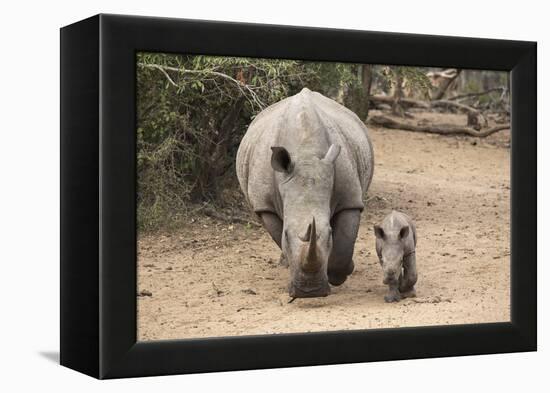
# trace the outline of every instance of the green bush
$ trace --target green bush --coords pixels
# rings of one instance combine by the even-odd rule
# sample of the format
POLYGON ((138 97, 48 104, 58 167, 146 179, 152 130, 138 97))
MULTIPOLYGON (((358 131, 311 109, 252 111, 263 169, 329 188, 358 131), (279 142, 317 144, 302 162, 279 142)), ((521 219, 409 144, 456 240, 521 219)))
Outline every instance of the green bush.
POLYGON ((284 98, 297 93, 305 86, 318 86, 319 80, 315 68, 304 62, 285 60, 262 60, 258 59, 140 53, 137 57, 137 101, 138 123, 137 135, 138 205, 138 221, 142 228, 154 227, 178 218, 177 213, 184 214, 191 204, 208 200, 223 202, 219 196, 225 187, 233 187, 237 184, 234 169, 234 160, 239 143, 249 123, 260 110, 284 98))
MULTIPOLYGON (((137 58, 137 117, 138 225, 143 229, 150 229, 176 222, 187 214, 192 206, 206 201, 222 205, 232 202, 225 191, 238 189, 234 165, 235 157, 241 139, 253 118, 266 107, 298 92, 304 87, 320 92, 349 107, 362 118, 366 117, 367 96, 361 83, 361 65, 351 64, 310 62, 287 60, 146 53, 138 53, 137 58)), ((384 76, 378 66, 375 77, 384 76)), ((400 67, 397 72, 408 73, 407 69, 400 67)))

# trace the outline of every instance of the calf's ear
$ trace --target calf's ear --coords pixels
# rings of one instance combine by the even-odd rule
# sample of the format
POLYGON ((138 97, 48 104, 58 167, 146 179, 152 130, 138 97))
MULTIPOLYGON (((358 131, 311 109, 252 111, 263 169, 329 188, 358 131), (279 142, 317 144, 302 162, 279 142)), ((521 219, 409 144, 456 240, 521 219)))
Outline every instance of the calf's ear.
POLYGON ((385 234, 384 233, 383 229, 379 226, 378 225, 374 225, 374 232, 376 237, 380 239, 384 239, 385 234))
POLYGON ((337 158, 339 156, 340 152, 341 149, 339 145, 333 144, 332 144, 326 154, 323 160, 328 162, 330 163, 334 163, 334 162, 337 158))
POLYGON ((401 227, 400 234, 400 238, 402 239, 408 236, 409 232, 409 228, 410 227, 406 226, 402 228, 401 227))
POLYGON ((290 155, 287 150, 283 147, 271 147, 272 152, 271 161, 271 165, 274 170, 279 172, 290 173, 292 165, 290 155))

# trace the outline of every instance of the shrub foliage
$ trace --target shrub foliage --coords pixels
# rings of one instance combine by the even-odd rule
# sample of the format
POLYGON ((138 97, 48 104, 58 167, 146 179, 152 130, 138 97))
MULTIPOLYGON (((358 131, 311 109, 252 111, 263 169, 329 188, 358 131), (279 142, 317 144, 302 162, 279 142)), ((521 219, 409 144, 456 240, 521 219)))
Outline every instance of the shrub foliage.
MULTIPOLYGON (((142 229, 153 228, 173 222, 186 215, 193 206, 208 200, 222 206, 228 202, 223 191, 237 187, 234 163, 239 143, 252 119, 264 108, 307 87, 333 98, 352 109, 362 117, 366 99, 362 78, 361 65, 336 63, 318 63, 290 60, 141 53, 137 54, 137 116, 138 223, 142 229)), ((383 67, 378 67, 374 77, 387 78, 383 67)))

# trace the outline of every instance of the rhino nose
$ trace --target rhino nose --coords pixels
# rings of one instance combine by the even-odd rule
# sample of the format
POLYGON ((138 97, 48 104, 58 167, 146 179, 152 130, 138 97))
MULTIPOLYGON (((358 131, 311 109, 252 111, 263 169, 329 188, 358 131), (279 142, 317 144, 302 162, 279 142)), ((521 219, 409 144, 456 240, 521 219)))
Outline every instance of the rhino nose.
POLYGON ((393 276, 397 274, 396 270, 392 268, 388 268, 386 271, 386 275, 389 276, 393 276))

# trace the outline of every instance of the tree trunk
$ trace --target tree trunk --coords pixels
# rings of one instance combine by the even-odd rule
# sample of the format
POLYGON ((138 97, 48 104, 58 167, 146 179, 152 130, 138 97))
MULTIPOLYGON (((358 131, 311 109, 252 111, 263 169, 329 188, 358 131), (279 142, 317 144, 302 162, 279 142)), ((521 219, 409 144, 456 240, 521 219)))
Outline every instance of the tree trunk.
POLYGON ((404 110, 400 102, 403 96, 402 87, 403 79, 400 71, 396 71, 396 78, 393 98, 392 105, 392 115, 403 117, 404 115, 404 110))
POLYGON ((443 97, 448 88, 455 79, 460 75, 461 71, 462 70, 458 69, 457 72, 454 77, 450 78, 446 78, 442 81, 437 90, 432 98, 434 100, 441 100, 443 97))
POLYGON ((365 122, 368 117, 369 105, 370 94, 372 83, 372 65, 368 64, 364 64, 362 67, 362 78, 361 76, 362 84, 364 101, 365 109, 365 122))

